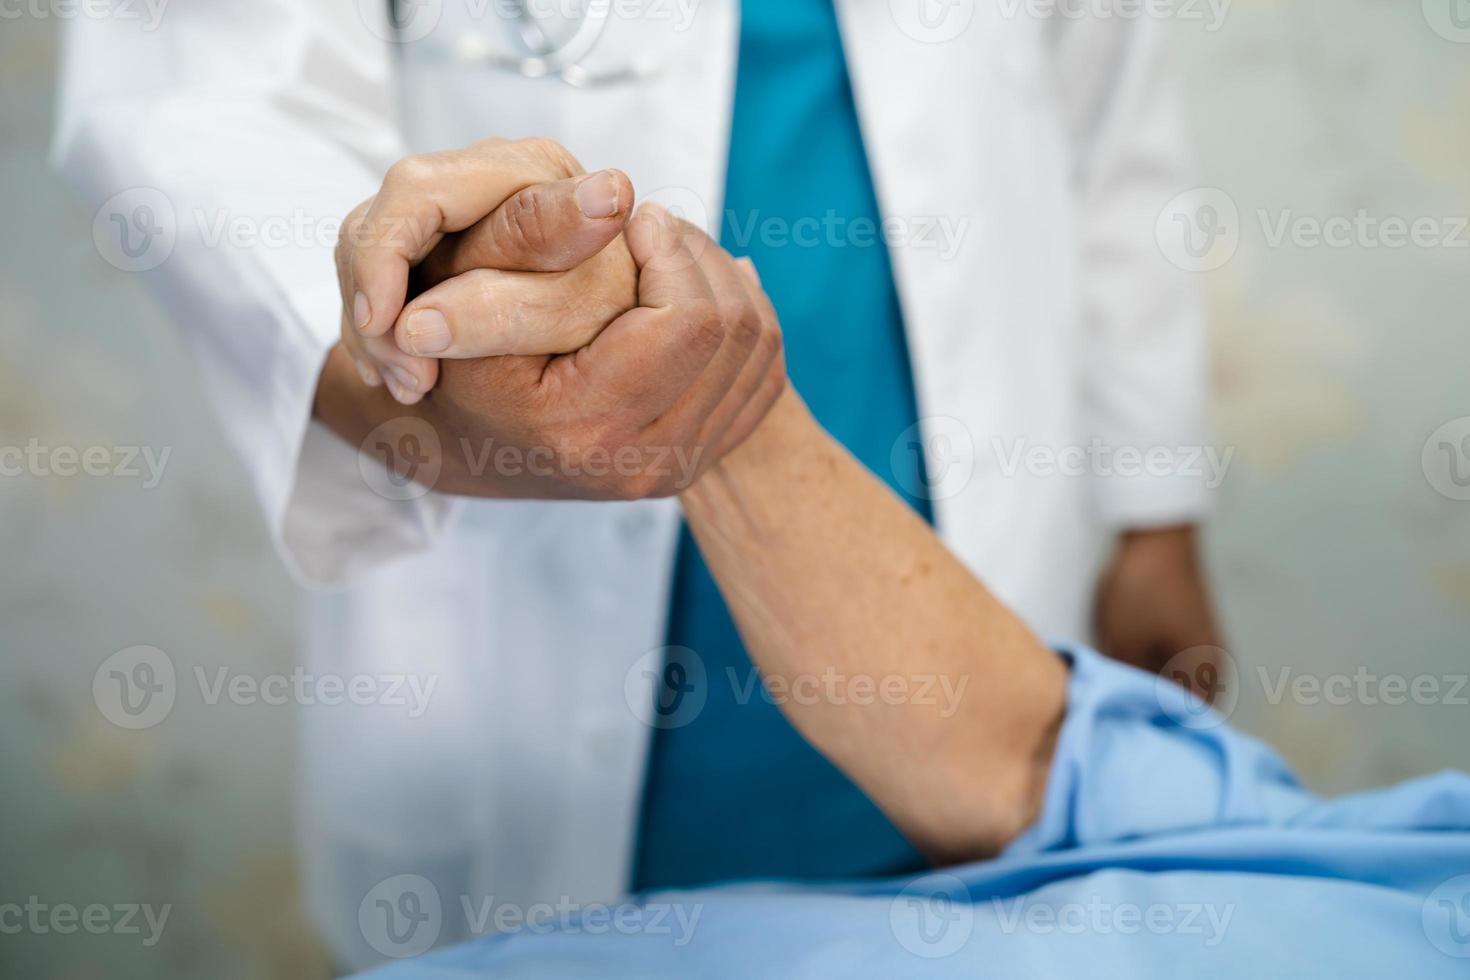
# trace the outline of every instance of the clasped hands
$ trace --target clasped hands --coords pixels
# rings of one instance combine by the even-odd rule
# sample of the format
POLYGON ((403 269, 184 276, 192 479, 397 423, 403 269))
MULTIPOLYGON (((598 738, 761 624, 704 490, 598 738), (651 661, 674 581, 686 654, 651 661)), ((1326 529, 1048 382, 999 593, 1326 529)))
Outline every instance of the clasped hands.
POLYGON ((750 435, 787 386, 778 321, 748 260, 735 260, 701 230, 650 203, 635 209, 628 177, 611 169, 587 175, 568 151, 552 141, 489 139, 468 148, 409 157, 391 167, 378 193, 355 208, 343 223, 336 254, 343 305, 340 343, 332 350, 319 382, 314 413, 332 430, 357 447, 382 424, 408 415, 431 424, 440 436, 434 490, 478 497, 623 500, 675 495, 750 435), (505 468, 483 465, 505 446, 543 459, 541 466, 505 468))

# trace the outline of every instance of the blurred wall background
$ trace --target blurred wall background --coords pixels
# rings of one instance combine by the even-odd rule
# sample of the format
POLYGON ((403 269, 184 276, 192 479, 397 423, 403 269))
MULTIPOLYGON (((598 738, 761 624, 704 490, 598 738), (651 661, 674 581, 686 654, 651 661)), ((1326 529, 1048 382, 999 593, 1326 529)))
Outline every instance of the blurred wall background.
MULTIPOLYGON (((1219 22, 1208 11, 1170 21, 1189 75, 1209 213, 1192 212, 1201 233, 1212 216, 1234 217, 1233 257, 1210 260, 1221 442, 1237 450, 1207 540, 1234 657, 1233 720, 1275 742, 1315 788, 1346 791, 1470 762, 1470 688, 1455 689, 1470 667, 1470 228, 1470 4, 1454 0, 1235 0, 1219 22), (1392 219, 1421 224, 1420 242, 1397 247, 1392 219), (1343 247, 1312 237, 1339 231, 1351 221, 1343 247), (1393 677, 1421 687, 1401 703, 1393 677)), ((0 477, 0 745, 0 902, 172 905, 158 943, 141 934, 0 936, 0 978, 316 978, 328 969, 298 910, 292 856, 293 716, 286 706, 178 703, 167 724, 132 733, 108 723, 93 704, 92 676, 111 653, 140 643, 167 649, 181 671, 289 672, 297 611, 292 587, 271 553, 239 465, 225 449, 180 341, 135 280, 104 263, 91 242, 92 222, 45 164, 58 20, 24 14, 0 22, 0 446, 138 447, 166 460, 155 487, 141 461, 139 477, 0 477)))

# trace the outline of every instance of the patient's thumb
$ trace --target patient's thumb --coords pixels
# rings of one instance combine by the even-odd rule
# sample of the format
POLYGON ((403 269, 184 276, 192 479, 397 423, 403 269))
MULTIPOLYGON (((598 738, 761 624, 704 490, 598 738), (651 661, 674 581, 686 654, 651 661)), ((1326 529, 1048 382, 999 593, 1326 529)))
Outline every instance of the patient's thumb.
POLYGON ((431 255, 424 268, 428 285, 479 267, 507 271, 551 272, 568 271, 602 251, 623 230, 633 202, 633 187, 627 175, 618 170, 603 170, 592 174, 533 185, 520 190, 482 220, 444 243, 445 248, 431 255))

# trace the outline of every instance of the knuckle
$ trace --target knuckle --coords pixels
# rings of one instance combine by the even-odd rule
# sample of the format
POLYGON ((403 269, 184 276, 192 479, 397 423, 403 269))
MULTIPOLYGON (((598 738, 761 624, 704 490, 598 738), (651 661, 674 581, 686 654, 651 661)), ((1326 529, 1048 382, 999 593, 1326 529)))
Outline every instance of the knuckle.
POLYGON ((789 381, 783 365, 774 367, 763 384, 761 398, 768 411, 788 387, 789 381))
POLYGON ((716 303, 706 299, 689 300, 683 311, 683 324, 693 343, 718 346, 724 339, 726 331, 726 324, 716 303))
POLYGON ((559 462, 564 465, 573 465, 579 456, 591 448, 604 446, 613 440, 614 436, 610 422, 602 418, 566 418, 552 421, 541 428, 540 438, 554 450, 559 462))
POLYGON ((472 151, 478 151, 493 150, 497 148, 502 147, 511 142, 507 137, 493 135, 477 140, 469 146, 472 151))
POLYGON ((784 348, 784 337, 780 330, 762 321, 760 333, 756 343, 756 351, 760 356, 774 360, 782 355, 784 348))
POLYGON ((761 319, 755 310, 747 304, 736 307, 726 319, 732 326, 732 335, 745 347, 754 348, 761 339, 763 332, 763 327, 761 319))
POLYGON ((587 422, 582 429, 580 443, 583 447, 605 453, 611 453, 627 443, 629 436, 623 425, 609 415, 587 422))
POLYGON ((552 139, 544 137, 531 137, 520 141, 519 145, 524 151, 537 158, 563 177, 572 176, 580 172, 581 166, 572 154, 560 143, 552 139))
POLYGON ((435 168, 431 157, 426 154, 417 154, 402 158, 391 165, 385 176, 385 184, 409 186, 417 186, 426 182, 431 178, 435 168))

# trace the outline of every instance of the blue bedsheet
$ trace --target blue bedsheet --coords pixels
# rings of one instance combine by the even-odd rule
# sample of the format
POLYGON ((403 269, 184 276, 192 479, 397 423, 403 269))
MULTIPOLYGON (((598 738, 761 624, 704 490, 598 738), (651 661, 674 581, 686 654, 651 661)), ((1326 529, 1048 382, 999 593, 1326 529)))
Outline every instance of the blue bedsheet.
MULTIPOLYGON (((747 886, 645 896, 636 906, 590 908, 375 971, 376 980, 462 980, 469 977, 622 978, 688 977, 1145 978, 1382 978, 1470 980, 1470 777, 1446 773, 1383 791, 1324 801, 1303 790, 1273 750, 1233 729, 1167 684, 1080 650, 1071 652, 1069 706, 1040 819, 998 859, 919 876, 835 887, 747 886)), ((445 896, 444 914, 456 914, 461 902, 445 896)))

